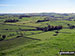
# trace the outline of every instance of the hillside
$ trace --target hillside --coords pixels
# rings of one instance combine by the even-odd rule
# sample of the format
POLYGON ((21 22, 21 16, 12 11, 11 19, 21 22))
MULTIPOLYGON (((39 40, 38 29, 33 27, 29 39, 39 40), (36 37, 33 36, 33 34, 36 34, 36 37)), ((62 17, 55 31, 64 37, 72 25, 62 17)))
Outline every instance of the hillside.
POLYGON ((52 13, 33 13, 29 14, 31 13, 27 14, 26 13, 24 14, 0 14, 0 56, 75 56, 75 55, 60 55, 59 52, 62 51, 75 51, 75 15, 74 13, 70 14, 66 14, 52 13))

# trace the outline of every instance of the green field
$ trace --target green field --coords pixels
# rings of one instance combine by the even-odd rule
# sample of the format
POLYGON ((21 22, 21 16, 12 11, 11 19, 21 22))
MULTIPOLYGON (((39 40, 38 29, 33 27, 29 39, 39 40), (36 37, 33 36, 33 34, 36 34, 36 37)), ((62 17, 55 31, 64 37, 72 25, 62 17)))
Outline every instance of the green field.
MULTIPOLYGON (((0 19, 0 39, 2 39, 3 34, 4 35, 6 36, 5 39, 1 40, 0 42, 0 56, 75 56, 75 55, 60 55, 59 53, 60 49, 62 51, 75 51, 75 28, 71 29, 67 28, 64 27, 69 27, 67 24, 75 25, 75 21, 71 20, 73 21, 63 20, 54 20, 42 22, 37 23, 37 20, 45 20, 43 19, 47 16, 41 16, 43 17, 39 16, 36 16, 28 18, 26 17, 21 18, 23 19, 18 19, 18 17, 16 17, 14 18, 20 20, 17 22, 9 23, 11 22, 4 23, 4 21, 9 19, 9 18, 0 19), (46 31, 47 32, 40 30, 35 30, 37 26, 38 27, 47 27, 48 25, 57 26, 62 25, 63 27, 62 29, 58 30, 46 31), (56 32, 56 31, 60 31, 59 32, 55 37, 56 32)), ((13 19, 12 16, 10 19, 13 19)), ((1 15, 0 17, 2 17, 1 15)), ((5 17, 4 15, 3 17, 5 17)), ((60 19, 59 17, 58 19, 60 19)))

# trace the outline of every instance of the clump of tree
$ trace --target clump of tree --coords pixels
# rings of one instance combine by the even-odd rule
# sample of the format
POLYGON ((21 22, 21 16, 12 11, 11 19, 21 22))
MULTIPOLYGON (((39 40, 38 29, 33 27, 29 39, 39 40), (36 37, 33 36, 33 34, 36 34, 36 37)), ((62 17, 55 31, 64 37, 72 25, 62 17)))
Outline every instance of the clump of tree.
POLYGON ((48 31, 55 30, 59 30, 63 28, 62 26, 54 26, 48 25, 48 27, 41 28, 37 27, 37 30, 48 31))
POLYGON ((20 20, 14 19, 9 19, 4 21, 5 22, 9 22, 13 23, 14 22, 18 22, 20 20))
POLYGON ((75 28, 75 26, 70 24, 67 24, 71 30, 72 29, 75 28))
POLYGON ((48 21, 50 20, 38 20, 37 23, 39 22, 43 22, 48 21))
POLYGON ((5 39, 6 37, 6 35, 2 35, 2 39, 5 39))
POLYGON ((75 28, 75 26, 73 25, 68 28, 72 29, 75 28))
POLYGON ((6 35, 1 35, 0 41, 4 40, 6 37, 6 35))
POLYGON ((24 15, 25 16, 19 16, 19 19, 22 19, 24 17, 30 17, 32 16, 28 16, 24 15))
POLYGON ((37 20, 37 23, 41 22, 50 21, 51 18, 50 17, 46 17, 42 20, 37 20))

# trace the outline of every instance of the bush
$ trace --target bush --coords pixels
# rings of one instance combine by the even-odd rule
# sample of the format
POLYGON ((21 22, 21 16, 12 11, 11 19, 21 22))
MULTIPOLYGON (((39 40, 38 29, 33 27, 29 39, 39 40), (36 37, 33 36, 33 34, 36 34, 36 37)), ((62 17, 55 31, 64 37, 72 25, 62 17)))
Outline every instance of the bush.
POLYGON ((8 19, 10 20, 6 20, 3 22, 18 22, 20 20, 12 19, 8 19))
POLYGON ((6 35, 2 35, 2 36, 3 41, 6 37, 6 35))

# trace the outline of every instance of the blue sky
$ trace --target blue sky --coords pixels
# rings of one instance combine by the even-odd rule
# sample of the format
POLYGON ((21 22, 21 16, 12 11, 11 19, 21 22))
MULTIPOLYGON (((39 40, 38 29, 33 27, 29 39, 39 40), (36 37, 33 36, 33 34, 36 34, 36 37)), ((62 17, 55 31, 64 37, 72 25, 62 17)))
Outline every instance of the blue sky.
POLYGON ((50 12, 63 13, 75 13, 75 0, 0 0, 0 13, 35 13, 46 12, 50 12))

